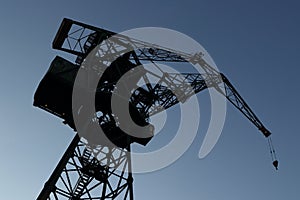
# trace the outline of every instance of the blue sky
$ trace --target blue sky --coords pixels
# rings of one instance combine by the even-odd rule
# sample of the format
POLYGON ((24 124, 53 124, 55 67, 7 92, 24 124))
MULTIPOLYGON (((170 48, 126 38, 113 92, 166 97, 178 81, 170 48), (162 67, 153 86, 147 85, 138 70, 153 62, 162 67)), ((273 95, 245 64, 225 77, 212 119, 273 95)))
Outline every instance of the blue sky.
MULTIPOLYGON (((51 43, 62 19, 66 17, 118 32, 133 28, 148 26, 163 27, 179 31, 193 38, 205 47, 213 58, 220 70, 228 77, 251 107, 273 134, 273 139, 280 161, 280 171, 274 171, 272 167, 266 141, 256 128, 229 104, 225 125, 220 140, 206 159, 199 160, 197 155, 205 132, 205 126, 199 129, 198 136, 188 151, 176 162, 167 168, 151 173, 135 175, 134 190, 136 199, 206 199, 210 200, 255 199, 271 199, 275 200, 290 199, 299 199, 300 195, 299 123, 300 85, 298 79, 299 74, 300 32, 300 3, 295 0, 280 1, 276 0, 247 1, 235 0, 222 1, 210 0, 190 1, 156 1, 91 1, 20 1, 2 1, 0 9, 0 53, 1 57, 0 78, 0 90, 2 94, 0 99, 1 119, 0 133, 2 138, 0 142, 0 177, 1 199, 35 199, 53 170, 74 134, 71 129, 63 125, 60 119, 32 106, 34 91, 55 55, 68 56, 51 48, 51 43)), ((205 93, 199 95, 200 106, 205 110, 207 101, 205 93)), ((172 132, 172 128, 165 128, 161 134, 172 132)))

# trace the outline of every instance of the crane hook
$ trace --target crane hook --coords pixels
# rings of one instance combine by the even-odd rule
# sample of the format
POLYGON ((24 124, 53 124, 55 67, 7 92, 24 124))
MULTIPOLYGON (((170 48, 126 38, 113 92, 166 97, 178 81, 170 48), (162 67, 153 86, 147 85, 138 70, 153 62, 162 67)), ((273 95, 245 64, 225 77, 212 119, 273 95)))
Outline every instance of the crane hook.
POLYGON ((274 160, 273 162, 273 166, 274 166, 277 171, 278 169, 278 164, 279 164, 278 160, 274 160))
POLYGON ((273 161, 273 163, 272 163, 276 170, 278 170, 279 161, 277 159, 276 153, 273 145, 271 137, 268 137, 268 143, 270 150, 271 157, 273 161))

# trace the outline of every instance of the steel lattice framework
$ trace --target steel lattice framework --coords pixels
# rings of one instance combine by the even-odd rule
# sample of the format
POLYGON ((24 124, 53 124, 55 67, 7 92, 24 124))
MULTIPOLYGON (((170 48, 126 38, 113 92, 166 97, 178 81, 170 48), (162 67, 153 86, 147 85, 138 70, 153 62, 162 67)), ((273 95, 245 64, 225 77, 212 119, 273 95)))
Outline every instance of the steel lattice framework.
POLYGON ((116 197, 123 199, 132 198, 133 194, 132 185, 133 180, 130 168, 131 168, 129 149, 113 148, 106 146, 99 146, 96 148, 90 148, 76 135, 71 143, 48 181, 37 199, 116 199, 116 197))
MULTIPOLYGON (((126 52, 130 67, 126 70, 123 66, 119 66, 119 73, 108 73, 109 79, 105 79, 97 86, 97 92, 102 95, 107 94, 111 96, 115 85, 122 75, 130 70, 137 74, 140 79, 144 80, 144 86, 134 90, 129 100, 131 104, 145 120, 147 124, 149 117, 180 102, 184 103, 191 96, 207 88, 213 88, 222 94, 260 130, 266 138, 272 134, 269 132, 225 76, 217 71, 204 60, 201 53, 192 55, 145 42, 69 19, 64 19, 53 42, 53 48, 76 55, 77 57, 74 65, 78 66, 83 65, 87 56, 93 54, 95 63, 89 63, 91 67, 87 70, 104 73, 113 67, 108 67, 112 62, 104 56, 118 58, 126 52), (168 73, 164 72, 157 74, 143 68, 142 72, 136 70, 136 66, 141 66, 143 61, 148 61, 157 67, 156 62, 188 62, 202 66, 203 73, 168 73), (149 75, 157 78, 157 84, 149 83, 149 75), (112 36, 114 36, 114 40, 106 40, 112 36)), ((76 135, 37 199, 39 200, 52 199, 133 199, 133 195, 130 153, 130 146, 131 142, 137 142, 145 145, 148 141, 138 141, 123 135, 121 139, 126 142, 117 148, 110 147, 103 143, 92 148, 76 135)), ((76 130, 70 113, 54 111, 47 104, 35 101, 35 105, 64 119, 66 123, 76 130)), ((102 115, 97 117, 97 122, 102 126, 112 124, 112 128, 116 123, 113 119, 110 109, 105 110, 99 105, 102 115)))

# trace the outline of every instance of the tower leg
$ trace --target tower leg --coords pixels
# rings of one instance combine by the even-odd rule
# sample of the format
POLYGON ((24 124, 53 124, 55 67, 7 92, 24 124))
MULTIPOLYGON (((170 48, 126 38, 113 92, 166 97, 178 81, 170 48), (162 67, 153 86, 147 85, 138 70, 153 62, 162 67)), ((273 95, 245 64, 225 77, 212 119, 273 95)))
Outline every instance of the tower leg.
POLYGON ((93 149, 87 145, 76 135, 72 141, 55 169, 36 200, 68 200, 91 199, 96 199, 100 200, 111 199, 133 200, 133 179, 131 171, 131 167, 130 146, 126 149, 115 148, 99 145, 93 149))

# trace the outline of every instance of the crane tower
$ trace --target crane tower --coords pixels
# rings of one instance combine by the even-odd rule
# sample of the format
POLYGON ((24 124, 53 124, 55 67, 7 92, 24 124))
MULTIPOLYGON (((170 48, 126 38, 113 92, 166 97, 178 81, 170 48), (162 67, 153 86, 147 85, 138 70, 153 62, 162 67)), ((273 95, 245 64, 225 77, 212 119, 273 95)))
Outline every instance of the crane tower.
MULTIPOLYGON (((65 18, 62 22, 52 44, 53 48, 76 56, 75 62, 71 62, 59 56, 54 57, 49 69, 37 88, 34 98, 34 105, 60 118, 76 132, 75 136, 37 198, 37 200, 64 199, 72 200, 87 199, 133 199, 133 178, 131 170, 131 144, 135 143, 146 146, 154 135, 154 127, 148 118, 181 102, 183 103, 191 96, 207 88, 214 88, 219 92, 251 122, 255 125, 264 136, 268 139, 274 165, 277 169, 278 163, 270 137, 271 132, 266 128, 228 80, 224 74, 218 72, 205 61, 201 53, 192 55, 163 47, 150 45, 146 42, 120 35, 110 31, 65 18), (163 75, 155 75, 158 80, 156 84, 146 84, 138 88, 133 92, 128 101, 130 115, 133 121, 140 126, 147 127, 144 132, 140 132, 136 135, 129 135, 118 126, 123 122, 117 121, 111 107, 111 99, 118 81, 126 73, 130 73, 131 82, 137 83, 141 79, 147 80, 147 76, 153 73, 142 66, 144 61, 155 62, 185 63, 189 62, 198 64, 203 68, 205 73, 163 73, 163 75), (72 104, 73 89, 77 73, 89 54, 94 54, 97 62, 96 67, 85 69, 90 73, 95 74, 101 70, 103 74, 97 85, 95 93, 95 109, 97 113, 87 119, 84 138, 79 136, 72 109, 76 108, 84 113, 84 106, 72 104), (134 49, 117 55, 114 61, 101 68, 101 63, 105 62, 105 55, 111 55, 115 53, 111 43, 105 41, 112 36, 115 36, 114 44, 126 50, 129 43, 134 49), (102 140, 97 141, 89 140, 95 133, 95 126, 100 126, 109 142, 102 140), (104 57, 97 58, 96 52, 102 50, 104 57), (179 92, 175 95, 172 91, 172 88, 179 92)), ((80 89, 84 95, 90 95, 89 90, 84 87, 80 89)))

